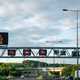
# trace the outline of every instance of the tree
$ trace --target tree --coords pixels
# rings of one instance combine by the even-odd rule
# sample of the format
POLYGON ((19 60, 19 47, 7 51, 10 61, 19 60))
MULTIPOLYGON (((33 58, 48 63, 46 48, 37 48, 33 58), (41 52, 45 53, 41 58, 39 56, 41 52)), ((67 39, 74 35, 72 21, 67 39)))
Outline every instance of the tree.
POLYGON ((63 69, 62 75, 65 76, 70 76, 72 72, 73 68, 72 70, 72 65, 68 65, 64 67, 66 68, 63 69))

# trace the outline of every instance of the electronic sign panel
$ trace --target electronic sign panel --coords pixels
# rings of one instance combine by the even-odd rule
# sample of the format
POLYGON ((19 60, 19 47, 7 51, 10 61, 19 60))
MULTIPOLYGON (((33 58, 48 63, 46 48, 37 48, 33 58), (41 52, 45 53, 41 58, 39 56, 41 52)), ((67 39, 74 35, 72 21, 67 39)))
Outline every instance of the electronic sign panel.
POLYGON ((39 51, 39 55, 42 56, 46 56, 47 54, 47 50, 45 49, 40 49, 39 51))
POLYGON ((30 56, 31 54, 31 49, 24 49, 23 51, 23 55, 26 56, 30 56))
POLYGON ((15 56, 16 54, 16 50, 8 50, 8 56, 15 56))
POLYGON ((0 45, 8 45, 8 33, 6 32, 0 32, 0 45))

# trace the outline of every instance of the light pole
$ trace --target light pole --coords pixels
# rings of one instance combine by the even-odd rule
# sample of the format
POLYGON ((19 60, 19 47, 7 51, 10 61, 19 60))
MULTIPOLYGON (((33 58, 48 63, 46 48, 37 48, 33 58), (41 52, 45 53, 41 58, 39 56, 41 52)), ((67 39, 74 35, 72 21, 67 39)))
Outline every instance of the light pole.
MULTIPOLYGON (((76 9, 77 10, 74 10, 62 9, 64 11, 70 11, 76 13, 76 44, 77 56, 77 67, 79 63, 79 53, 78 46, 79 48, 78 44, 79 46, 78 42, 79 38, 78 39, 79 30, 78 32, 79 27, 78 22, 78 14, 80 11, 80 10, 76 9)), ((77 69, 77 78, 79 78, 78 70, 78 66, 77 69)))

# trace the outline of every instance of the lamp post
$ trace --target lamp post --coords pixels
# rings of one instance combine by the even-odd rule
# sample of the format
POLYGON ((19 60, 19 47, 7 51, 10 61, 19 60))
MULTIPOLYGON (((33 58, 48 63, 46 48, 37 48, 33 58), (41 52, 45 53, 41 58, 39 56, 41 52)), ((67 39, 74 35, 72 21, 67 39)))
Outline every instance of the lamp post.
MULTIPOLYGON (((78 37, 79 31, 78 32, 79 27, 78 22, 78 14, 80 11, 80 10, 76 9, 77 10, 74 10, 62 9, 64 11, 70 11, 76 13, 76 44, 77 56, 77 67, 79 63, 79 53, 78 46, 79 48, 78 39, 79 41, 78 37)), ((78 70, 78 66, 77 69, 77 78, 79 78, 78 70)))

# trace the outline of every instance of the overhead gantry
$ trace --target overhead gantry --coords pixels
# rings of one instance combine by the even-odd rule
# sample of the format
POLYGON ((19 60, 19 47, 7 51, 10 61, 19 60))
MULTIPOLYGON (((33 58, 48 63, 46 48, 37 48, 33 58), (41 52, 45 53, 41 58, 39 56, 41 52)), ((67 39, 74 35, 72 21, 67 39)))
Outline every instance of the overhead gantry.
POLYGON ((77 47, 2 47, 4 46, 0 47, 0 58, 77 58, 77 54, 78 56, 79 58, 80 56, 80 48, 78 48, 78 52, 76 48, 77 47))

